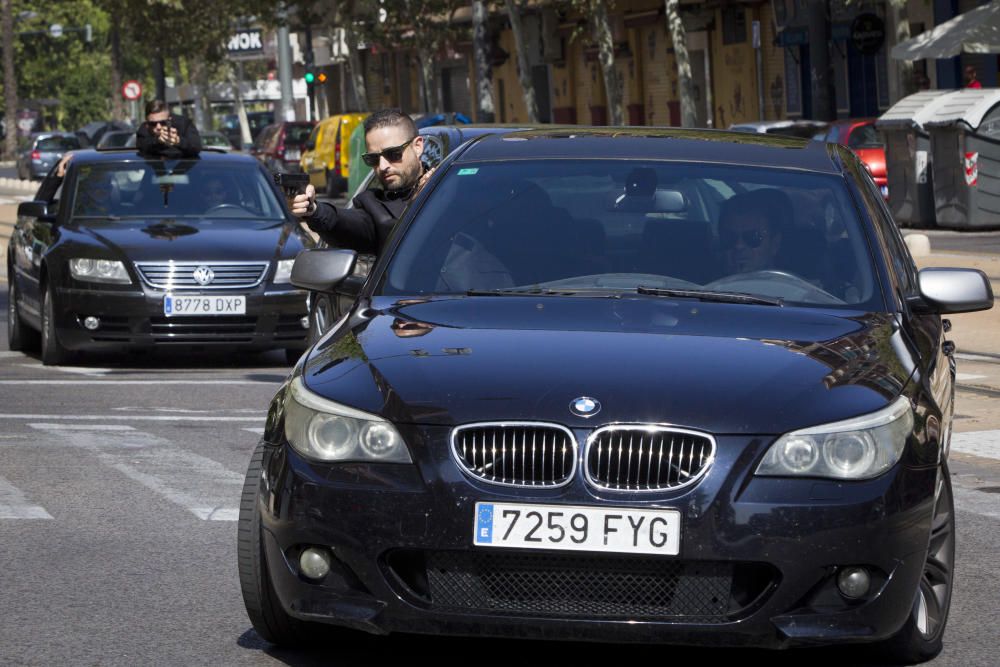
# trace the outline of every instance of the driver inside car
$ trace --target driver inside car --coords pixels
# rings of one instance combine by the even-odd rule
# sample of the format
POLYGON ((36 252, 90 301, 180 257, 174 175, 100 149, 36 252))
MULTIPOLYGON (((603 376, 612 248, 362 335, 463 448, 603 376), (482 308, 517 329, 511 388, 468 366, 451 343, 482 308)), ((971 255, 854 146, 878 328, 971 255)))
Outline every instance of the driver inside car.
POLYGON ((723 263, 728 274, 738 274, 777 269, 776 259, 781 248, 783 221, 789 219, 791 207, 783 193, 770 189, 763 189, 736 195, 725 202, 721 211, 719 225, 719 237, 723 263))
POLYGON ((204 210, 209 211, 223 205, 236 205, 222 179, 218 177, 211 177, 206 180, 202 186, 202 199, 205 205, 204 210))

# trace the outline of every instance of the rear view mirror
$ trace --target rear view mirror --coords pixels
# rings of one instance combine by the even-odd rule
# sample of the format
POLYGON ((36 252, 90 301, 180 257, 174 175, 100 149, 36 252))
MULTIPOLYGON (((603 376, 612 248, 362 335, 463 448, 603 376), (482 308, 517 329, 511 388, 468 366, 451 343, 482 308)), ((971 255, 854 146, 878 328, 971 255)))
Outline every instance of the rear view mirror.
POLYGON ((981 271, 973 269, 937 268, 928 268, 918 271, 919 287, 923 303, 933 311, 942 314, 978 311, 992 308, 994 298, 988 277, 981 271))
POLYGON ((55 210, 50 211, 49 203, 42 201, 32 201, 30 202, 24 202, 18 205, 17 214, 19 218, 23 217, 34 218, 40 221, 47 222, 51 222, 55 220, 55 210))
POLYGON ((351 250, 337 249, 308 249, 299 253, 294 262, 290 278, 293 285, 305 289, 318 292, 332 292, 351 275, 354 270, 357 258, 357 253, 351 250))

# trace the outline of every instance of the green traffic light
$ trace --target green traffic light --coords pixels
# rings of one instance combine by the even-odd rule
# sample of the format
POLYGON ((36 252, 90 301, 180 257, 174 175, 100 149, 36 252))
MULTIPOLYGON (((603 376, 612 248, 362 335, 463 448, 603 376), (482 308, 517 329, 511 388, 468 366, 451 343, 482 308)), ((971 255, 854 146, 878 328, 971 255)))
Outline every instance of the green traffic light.
POLYGON ((315 78, 315 74, 312 72, 306 72, 304 76, 305 81, 307 84, 311 84, 314 82, 315 78))

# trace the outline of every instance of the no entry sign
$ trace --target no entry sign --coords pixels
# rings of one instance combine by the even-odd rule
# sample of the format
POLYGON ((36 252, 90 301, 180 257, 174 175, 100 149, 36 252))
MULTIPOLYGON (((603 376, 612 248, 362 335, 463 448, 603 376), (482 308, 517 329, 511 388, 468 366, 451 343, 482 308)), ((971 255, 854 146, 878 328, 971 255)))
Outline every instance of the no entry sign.
POLYGON ((122 95, 125 100, 134 101, 140 99, 142 92, 142 87, 140 82, 135 80, 129 80, 124 83, 122 87, 122 95))

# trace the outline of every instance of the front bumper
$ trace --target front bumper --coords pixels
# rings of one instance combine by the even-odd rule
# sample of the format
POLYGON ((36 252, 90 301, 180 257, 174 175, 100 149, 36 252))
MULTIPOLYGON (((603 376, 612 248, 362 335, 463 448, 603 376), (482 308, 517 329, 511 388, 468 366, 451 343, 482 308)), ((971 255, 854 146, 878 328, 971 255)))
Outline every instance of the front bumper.
POLYGON ((527 638, 769 647, 878 640, 896 633, 909 614, 924 563, 936 470, 897 467, 876 480, 847 484, 815 480, 748 478, 746 471, 769 443, 759 439, 719 437, 719 456, 710 475, 693 488, 655 498, 598 492, 579 479, 559 490, 512 489, 480 483, 462 475, 446 452, 447 428, 412 429, 404 435, 414 453, 415 465, 318 464, 307 461, 284 444, 266 446, 259 500, 268 571, 282 606, 294 617, 380 633, 403 632, 527 638), (681 509, 681 552, 677 558, 474 548, 472 540, 476 501, 681 509), (872 592, 865 600, 847 601, 834 588, 838 567, 863 564, 874 573, 872 592), (334 555, 332 572, 320 582, 312 582, 298 572, 298 554, 309 545, 327 546, 334 555), (631 585, 638 591, 634 600, 578 600, 581 591, 603 591, 631 585), (659 585, 659 612, 650 607, 645 590, 659 585))
MULTIPOLYGON (((71 350, 108 350, 126 348, 148 348, 176 345, 208 346, 219 345, 246 350, 287 349, 305 349, 307 330, 302 325, 302 318, 308 317, 307 292, 293 288, 277 290, 273 285, 268 290, 260 286, 254 289, 205 291, 204 295, 219 296, 237 294, 246 295, 246 315, 164 316, 164 292, 147 288, 124 291, 71 287, 57 288, 54 301, 56 334, 61 344, 71 350), (99 318, 100 326, 95 330, 87 330, 82 323, 89 315, 99 318)), ((202 294, 195 290, 182 292, 188 297, 202 294)))

